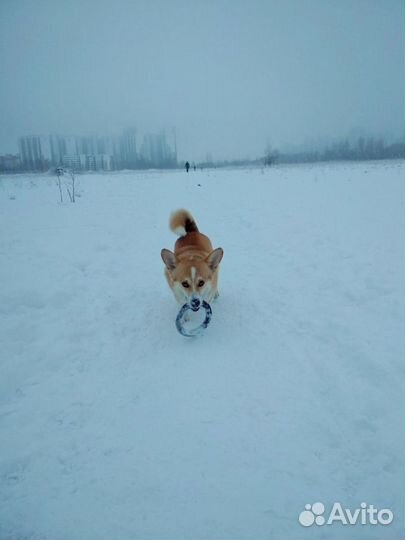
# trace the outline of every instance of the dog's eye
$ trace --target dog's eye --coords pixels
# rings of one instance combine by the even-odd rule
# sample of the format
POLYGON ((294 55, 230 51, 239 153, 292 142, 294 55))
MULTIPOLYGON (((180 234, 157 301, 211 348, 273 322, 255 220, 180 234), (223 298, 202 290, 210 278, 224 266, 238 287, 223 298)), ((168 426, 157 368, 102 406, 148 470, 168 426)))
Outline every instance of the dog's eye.
POLYGON ((183 287, 185 288, 189 288, 189 283, 187 281, 183 281, 182 284, 183 287))
POLYGON ((198 283, 198 287, 203 287, 205 283, 203 280, 200 280, 198 283))

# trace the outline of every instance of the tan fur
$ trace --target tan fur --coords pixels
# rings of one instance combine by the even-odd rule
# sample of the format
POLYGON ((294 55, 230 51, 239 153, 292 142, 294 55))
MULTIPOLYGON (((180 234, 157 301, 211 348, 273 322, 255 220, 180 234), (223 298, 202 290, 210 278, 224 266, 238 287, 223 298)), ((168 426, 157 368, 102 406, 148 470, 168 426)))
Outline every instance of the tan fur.
POLYGON ((174 253, 166 249, 162 249, 161 256, 166 266, 165 271, 166 279, 176 298, 180 304, 189 303, 193 300, 212 302, 218 295, 218 281, 219 265, 223 256, 222 248, 213 249, 210 239, 199 231, 194 218, 187 210, 182 209, 173 213, 170 218, 169 224, 172 231, 180 235, 175 244, 174 253), (201 287, 201 281, 205 282, 201 287), (190 286, 185 287, 185 283, 190 286))
POLYGON ((185 227, 186 220, 188 219, 189 221, 194 223, 196 230, 197 228, 194 219, 188 211, 184 209, 181 209, 176 211, 171 214, 169 222, 169 226, 172 231, 179 236, 183 236, 186 234, 185 227))

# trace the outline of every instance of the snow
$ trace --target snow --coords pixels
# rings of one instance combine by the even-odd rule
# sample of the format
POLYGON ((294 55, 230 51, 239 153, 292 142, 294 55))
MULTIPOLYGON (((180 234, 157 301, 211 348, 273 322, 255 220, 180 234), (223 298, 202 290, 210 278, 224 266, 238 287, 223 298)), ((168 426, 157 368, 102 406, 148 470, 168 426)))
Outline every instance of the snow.
POLYGON ((210 540, 392 539, 404 536, 404 458, 405 454, 404 363, 404 161, 281 166, 268 169, 134 172, 80 175, 78 202, 60 204, 55 178, 45 175, 0 176, 0 337, 2 345, 0 369, 0 539, 77 540, 81 539, 210 540), (214 304, 211 324, 200 338, 184 338, 175 331, 177 308, 164 279, 160 248, 173 248, 175 238, 166 225, 171 211, 181 206, 191 210, 199 226, 225 254, 221 267, 219 300, 214 304), (363 502, 395 512, 392 525, 320 526, 302 527, 297 519, 305 504, 320 501, 330 508, 335 501, 353 509, 363 502))

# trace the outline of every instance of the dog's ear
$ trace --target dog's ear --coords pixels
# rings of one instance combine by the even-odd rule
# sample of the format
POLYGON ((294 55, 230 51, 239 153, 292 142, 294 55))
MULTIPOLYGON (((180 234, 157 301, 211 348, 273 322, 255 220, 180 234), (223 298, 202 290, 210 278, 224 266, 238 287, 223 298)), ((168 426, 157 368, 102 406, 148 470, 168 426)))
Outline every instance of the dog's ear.
POLYGON ((174 253, 167 249, 162 249, 161 252, 161 256, 164 263, 169 271, 175 270, 177 261, 176 262, 176 257, 174 253))
POLYGON ((217 249, 213 250, 207 258, 206 261, 208 265, 211 269, 213 271, 215 271, 222 259, 224 253, 222 248, 215 248, 217 249))

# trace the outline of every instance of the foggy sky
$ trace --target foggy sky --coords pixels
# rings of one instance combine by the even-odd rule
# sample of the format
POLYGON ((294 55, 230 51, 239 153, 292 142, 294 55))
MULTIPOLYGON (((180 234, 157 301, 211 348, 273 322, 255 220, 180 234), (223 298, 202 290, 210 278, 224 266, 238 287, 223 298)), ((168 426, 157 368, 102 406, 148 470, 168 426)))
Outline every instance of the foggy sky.
POLYGON ((403 0, 183 0, 138 1, 134 0, 0 0, 0 153, 17 152, 17 137, 22 134, 115 134, 125 127, 136 126, 140 134, 173 126, 177 127, 179 158, 200 160, 209 152, 216 158, 255 157, 262 155, 267 141, 278 147, 324 138, 346 136, 352 129, 383 135, 402 136, 405 132, 405 21, 403 0))

